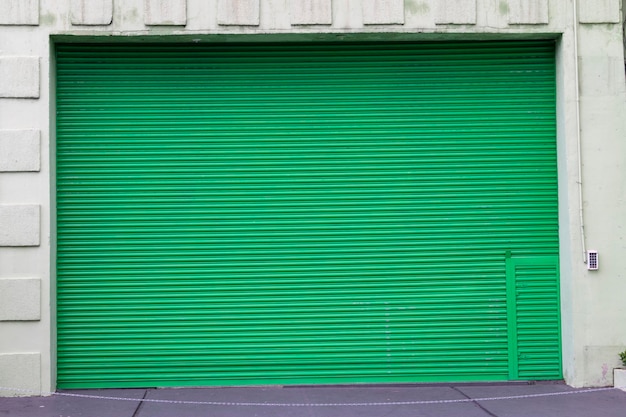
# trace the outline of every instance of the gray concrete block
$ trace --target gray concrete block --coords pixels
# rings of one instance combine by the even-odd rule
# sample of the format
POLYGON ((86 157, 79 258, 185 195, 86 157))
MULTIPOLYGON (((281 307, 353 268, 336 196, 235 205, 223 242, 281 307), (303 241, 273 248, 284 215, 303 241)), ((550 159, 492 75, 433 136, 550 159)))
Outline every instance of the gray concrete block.
POLYGON ((186 25, 187 17, 187 13, 186 0, 144 0, 144 23, 147 25, 186 25))
POLYGON ((332 0, 290 0, 289 6, 291 21, 291 25, 328 25, 332 24, 332 0))
POLYGON ((0 25, 39 25, 39 0, 0 0, 0 25))
POLYGON ((40 171, 40 131, 36 130, 0 130, 0 172, 17 172, 40 171))
POLYGON ((71 5, 71 21, 72 25, 108 25, 112 23, 113 13, 113 0, 72 0, 71 5))
POLYGON ((41 283, 40 279, 14 279, 4 278, 0 280, 0 321, 29 321, 40 320, 41 316, 41 283))
POLYGON ((260 22, 260 0, 218 0, 218 24, 223 25, 259 26, 260 22))
POLYGON ((549 0, 509 0, 509 24, 549 24, 549 0))
POLYGON ((614 369, 614 387, 626 392, 626 369, 614 369))
POLYGON ((38 98, 40 94, 40 61, 38 57, 5 56, 0 58, 0 98, 38 98))
POLYGON ((40 206, 36 205, 0 205, 0 246, 9 246, 13 247, 24 246, 38 246, 40 243, 40 206))
POLYGON ((0 390, 0 396, 6 397, 39 395, 41 391, 40 374, 41 376, 41 362, 40 353, 4 353, 0 354, 0 386, 3 387, 16 389, 15 391, 5 390, 0 390))
POLYGON ((476 24, 477 18, 477 9, 476 0, 437 0, 437 5, 435 19, 435 24, 476 24))
POLYGON ((579 21, 582 23, 618 23, 621 21, 620 0, 598 0, 590 1, 578 1, 579 9, 579 21))
POLYGON ((404 12, 404 0, 362 0, 363 18, 363 24, 404 24, 405 19, 404 12))

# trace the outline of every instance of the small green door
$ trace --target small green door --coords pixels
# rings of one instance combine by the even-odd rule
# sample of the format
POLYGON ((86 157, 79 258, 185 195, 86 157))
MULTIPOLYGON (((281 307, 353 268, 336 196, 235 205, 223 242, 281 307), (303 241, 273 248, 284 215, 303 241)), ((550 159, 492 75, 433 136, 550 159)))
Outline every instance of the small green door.
POLYGON ((169 44, 60 44, 56 46, 57 154, 57 356, 59 388, 282 384, 489 381, 561 378, 559 335, 557 196, 555 96, 555 50, 553 41, 508 42, 169 44), (521 260, 539 254, 551 261, 537 266, 521 260))
POLYGON ((558 256, 532 256, 512 257, 508 253, 507 260, 507 297, 509 320, 509 378, 514 379, 550 379, 560 374, 560 333, 556 330, 560 328, 560 318, 559 303, 554 301, 559 299, 558 256))

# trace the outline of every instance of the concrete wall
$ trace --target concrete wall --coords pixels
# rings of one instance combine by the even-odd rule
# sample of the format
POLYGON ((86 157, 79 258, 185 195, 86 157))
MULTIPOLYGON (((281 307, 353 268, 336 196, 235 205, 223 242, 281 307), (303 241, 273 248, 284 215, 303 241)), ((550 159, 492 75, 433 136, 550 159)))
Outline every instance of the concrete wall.
POLYGON ((552 37, 558 39, 558 127, 563 347, 565 379, 573 386, 599 386, 612 384, 612 368, 618 364, 617 352, 626 348, 626 200, 626 104, 621 0, 573 0, 0 0, 0 387, 10 387, 26 391, 1 391, 0 395, 20 395, 54 391, 54 195, 54 96, 52 55, 54 39, 126 39, 137 36, 163 40, 168 37, 184 41, 272 40, 307 39, 375 39, 379 40, 468 39, 468 34, 489 39, 552 37), (600 271, 588 272, 583 259, 579 196, 579 162, 581 169, 585 245, 600 252, 600 271), (582 157, 579 161, 579 138, 582 157))

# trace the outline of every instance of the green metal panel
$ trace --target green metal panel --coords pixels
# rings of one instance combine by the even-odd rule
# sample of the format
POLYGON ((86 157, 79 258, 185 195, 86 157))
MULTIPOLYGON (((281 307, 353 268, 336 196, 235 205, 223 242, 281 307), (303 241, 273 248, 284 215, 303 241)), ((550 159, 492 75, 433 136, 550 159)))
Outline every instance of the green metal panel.
MULTIPOLYGON (((58 388, 324 383, 475 381, 509 379, 509 329, 505 254, 558 256, 554 45, 552 41, 517 42, 277 44, 57 44, 57 192, 58 388)), ((539 329, 558 339, 557 292, 537 298, 537 312, 550 311, 551 321, 539 329)), ((519 372, 519 378, 540 379, 548 374, 531 364, 519 372)), ((549 358, 551 369, 559 369, 559 351, 552 343, 549 358)), ((552 274, 538 274, 538 285, 555 285, 552 274)))
POLYGON ((510 378, 515 379, 557 379, 561 377, 560 346, 559 281, 558 256, 529 256, 531 257, 507 258, 507 276, 509 323, 509 358, 510 378))

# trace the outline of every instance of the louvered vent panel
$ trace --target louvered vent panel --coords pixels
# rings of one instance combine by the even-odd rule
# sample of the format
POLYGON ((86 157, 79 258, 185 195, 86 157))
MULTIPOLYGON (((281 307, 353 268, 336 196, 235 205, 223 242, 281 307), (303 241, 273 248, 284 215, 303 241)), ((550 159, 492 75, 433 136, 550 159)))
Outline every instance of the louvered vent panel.
POLYGON ((560 329, 558 263, 556 257, 550 258, 538 257, 529 259, 525 262, 518 261, 516 268, 516 279, 517 337, 519 372, 519 379, 557 379, 561 378, 560 343, 560 329))

